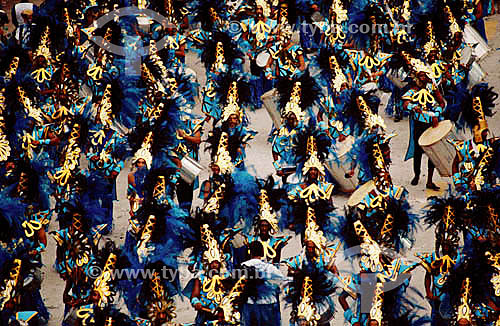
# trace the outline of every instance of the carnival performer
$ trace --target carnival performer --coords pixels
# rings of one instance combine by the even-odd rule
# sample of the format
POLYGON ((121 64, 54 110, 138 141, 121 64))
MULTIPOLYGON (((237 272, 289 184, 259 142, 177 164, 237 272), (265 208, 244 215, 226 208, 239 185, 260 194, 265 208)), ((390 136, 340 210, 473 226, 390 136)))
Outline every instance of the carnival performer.
MULTIPOLYGON (((436 127, 438 123, 442 118, 442 114, 445 108, 445 103, 442 94, 431 81, 432 71, 423 62, 418 59, 412 59, 411 64, 416 76, 410 89, 402 96, 404 109, 410 112, 410 138, 408 150, 405 159, 413 158, 413 163, 414 177, 411 181, 411 185, 417 185, 419 180, 421 161, 423 150, 418 143, 420 136, 430 127, 436 127)), ((428 171, 426 188, 433 190, 439 190, 439 187, 434 184, 432 180, 434 171, 434 165, 429 158, 428 165, 428 171)))

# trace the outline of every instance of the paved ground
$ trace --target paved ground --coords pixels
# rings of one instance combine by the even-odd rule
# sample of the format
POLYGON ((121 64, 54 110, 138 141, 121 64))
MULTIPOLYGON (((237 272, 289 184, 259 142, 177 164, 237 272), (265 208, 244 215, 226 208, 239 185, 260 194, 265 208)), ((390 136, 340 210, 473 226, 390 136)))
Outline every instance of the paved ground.
MULTIPOLYGON (((391 170, 393 181, 397 184, 406 186, 410 193, 410 202, 415 211, 419 211, 424 205, 427 197, 431 195, 439 195, 439 192, 425 190, 426 170, 426 161, 423 165, 421 180, 419 186, 411 186, 409 182, 413 176, 411 161, 405 162, 403 160, 408 141, 408 120, 397 123, 386 117, 388 130, 396 132, 398 136, 391 142, 393 164, 391 170)), ((265 177, 273 172, 271 150, 266 138, 272 125, 266 110, 262 109, 249 114, 251 121, 251 126, 259 132, 248 148, 248 166, 260 177, 265 177)), ((48 247, 43 257, 46 264, 44 269, 45 277, 43 284, 42 293, 52 316, 49 325, 60 325, 63 312, 62 296, 64 284, 58 276, 52 266, 55 256, 55 240, 49 239, 48 247)), ((493 50, 481 63, 482 67, 488 74, 486 80, 499 91, 500 87, 500 69, 498 69, 500 54, 496 49, 500 46, 500 39, 495 37, 498 33, 497 29, 500 16, 493 16, 488 19, 487 24, 491 46, 493 50)), ((113 233, 110 237, 120 243, 122 242, 127 228, 128 216, 128 203, 126 199, 127 175, 130 165, 127 166, 118 177, 118 195, 119 201, 115 202, 114 219, 115 225, 113 233)), ((415 247, 406 255, 411 258, 415 251, 433 251, 434 239, 433 230, 422 230, 417 233, 415 247)), ((183 323, 193 322, 195 313, 189 304, 189 299, 177 304, 177 321, 183 323)), ((188 54, 188 65, 196 71, 202 85, 204 84, 204 73, 201 69, 202 65, 194 55, 188 54)), ((289 257, 299 252, 301 247, 299 241, 295 237, 284 250, 283 257, 289 257)), ((413 274, 411 285, 423 290, 423 268, 418 268, 413 274)), ((490 128, 495 135, 500 134, 500 119, 498 115, 489 121, 490 128)), ((434 181, 444 190, 450 179, 437 176, 434 181)), ((335 204, 341 210, 348 197, 344 196, 335 196, 335 204)), ((345 321, 340 310, 336 315, 335 325, 340 325, 345 321)), ((287 323, 289 316, 289 309, 282 309, 283 324, 287 323)), ((202 152, 201 156, 203 165, 208 166, 208 155, 202 152)), ((182 274, 185 282, 189 277, 187 272, 182 274)), ((201 174, 201 180, 206 179, 207 173, 201 174)), ((426 302, 420 302, 423 306, 430 308, 426 302)), ((54 230, 57 223, 53 223, 50 227, 54 230)), ((342 309, 337 303, 337 311, 342 309)), ((196 198, 198 194, 196 190, 195 194, 196 198)))

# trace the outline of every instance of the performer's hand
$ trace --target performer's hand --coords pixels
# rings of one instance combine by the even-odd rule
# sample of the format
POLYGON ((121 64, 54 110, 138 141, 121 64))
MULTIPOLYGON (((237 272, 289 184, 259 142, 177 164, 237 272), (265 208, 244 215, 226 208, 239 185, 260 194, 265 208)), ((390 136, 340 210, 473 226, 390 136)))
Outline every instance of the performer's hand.
POLYGON ((96 155, 95 155, 91 157, 92 162, 93 161, 96 161, 100 158, 96 155))
POLYGON ((34 140, 31 142, 34 146, 37 146, 41 143, 37 140, 34 140))
POLYGON ((51 138, 50 144, 53 145, 59 145, 61 141, 60 138, 56 137, 52 139, 51 138))
POLYGON ((111 173, 111 177, 114 178, 116 178, 118 176, 118 172, 114 171, 111 173))
POLYGON ((194 306, 195 310, 200 311, 202 308, 202 304, 200 303, 196 303, 194 306))
POLYGON ((439 122, 437 117, 433 117, 432 120, 432 127, 435 128, 437 127, 439 122))
POLYGON ((281 177, 285 175, 284 174, 283 170, 278 170, 277 173, 277 175, 281 177))
POLYGON ((439 297, 436 296, 430 293, 426 295, 426 297, 428 300, 435 301, 439 300, 439 297))

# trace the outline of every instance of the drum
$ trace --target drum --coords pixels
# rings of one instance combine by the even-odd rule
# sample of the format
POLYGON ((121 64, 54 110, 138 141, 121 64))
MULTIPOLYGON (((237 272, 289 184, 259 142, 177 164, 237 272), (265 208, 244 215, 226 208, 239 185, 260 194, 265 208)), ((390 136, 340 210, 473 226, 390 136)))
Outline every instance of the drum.
POLYGON ((485 78, 486 74, 486 73, 477 62, 474 62, 471 66, 471 68, 468 74, 469 79, 468 88, 471 88, 479 83, 485 78))
POLYGON ((374 82, 370 82, 363 84, 360 89, 364 92, 369 92, 375 90, 379 89, 378 88, 377 84, 374 82))
POLYGON ((275 96, 274 89, 263 94, 261 97, 263 104, 272 120, 274 125, 276 128, 280 128, 281 124, 281 115, 278 109, 277 103, 275 101, 275 96))
POLYGON ((491 49, 481 35, 471 26, 468 23, 464 28, 463 38, 465 43, 472 48, 472 53, 476 58, 478 60, 482 59, 491 49))
POLYGON ((188 184, 192 184, 196 178, 201 172, 203 170, 203 166, 193 159, 188 156, 185 156, 181 161, 182 166, 180 170, 180 174, 182 179, 188 184))
POLYGON ((353 146, 355 139, 353 136, 348 136, 344 141, 337 144, 337 159, 332 159, 325 162, 326 167, 332 176, 340 187, 341 191, 348 193, 352 193, 356 189, 357 183, 357 174, 358 170, 355 170, 355 174, 352 176, 348 176, 351 170, 350 163, 347 162, 347 154, 353 146))
POLYGON ((447 141, 447 138, 456 139, 460 139, 453 133, 453 123, 449 120, 440 121, 436 128, 430 127, 423 133, 418 141, 418 143, 435 166, 442 177, 450 177, 452 174, 452 164, 456 154, 454 146, 447 141))
POLYGON ((472 57, 472 54, 473 50, 469 46, 465 46, 461 53, 460 62, 463 66, 467 66, 469 63, 472 57))
POLYGON ((150 26, 152 22, 150 18, 148 17, 143 16, 139 16, 138 18, 137 16, 137 20, 139 28, 145 33, 149 33, 150 31, 150 26))
POLYGON ((401 72, 397 70, 393 69, 387 74, 387 78, 392 81, 395 86, 401 89, 405 87, 408 83, 406 82, 404 82, 406 76, 401 72))
POLYGON ((268 61, 271 56, 269 52, 267 50, 258 54, 256 58, 256 63, 259 67, 263 68, 267 65, 268 61))
POLYGON ((368 182, 359 187, 350 197, 347 202, 347 206, 353 208, 360 204, 369 193, 376 190, 375 182, 372 180, 368 182))

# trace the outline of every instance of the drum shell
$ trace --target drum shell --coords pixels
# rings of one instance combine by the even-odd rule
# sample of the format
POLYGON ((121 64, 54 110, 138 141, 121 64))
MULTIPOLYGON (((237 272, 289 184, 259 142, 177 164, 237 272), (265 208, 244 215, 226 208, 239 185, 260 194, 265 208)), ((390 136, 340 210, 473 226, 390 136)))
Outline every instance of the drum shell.
POLYGON ((342 192, 352 193, 356 188, 357 184, 357 180, 358 170, 356 169, 354 175, 346 179, 346 174, 350 173, 350 163, 347 156, 348 151, 351 149, 354 143, 354 136, 348 136, 344 141, 339 143, 337 151, 338 155, 338 160, 332 159, 325 162, 325 165, 327 169, 338 184, 342 192))
POLYGON ((180 170, 180 175, 183 180, 188 184, 192 184, 196 178, 201 172, 203 170, 203 166, 193 159, 188 156, 185 156, 181 161, 182 166, 180 170))
POLYGON ((476 61, 482 59, 491 49, 486 42, 476 30, 468 24, 464 28, 464 35, 463 33, 464 42, 471 45, 473 55, 476 57, 476 61))
POLYGON ((362 185, 357 189, 352 194, 349 198, 346 204, 349 207, 353 208, 355 207, 362 202, 369 193, 377 189, 373 180, 372 180, 362 185))
POLYGON ((274 89, 263 94, 261 97, 263 104, 272 120, 275 127, 278 128, 281 126, 281 115, 278 109, 277 103, 276 103, 274 99, 275 97, 274 89))
POLYGON ((449 120, 445 120, 440 122, 436 128, 430 127, 423 133, 418 141, 423 150, 435 166, 441 177, 448 177, 452 176, 452 167, 456 152, 454 146, 447 141, 448 138, 453 139, 459 139, 453 131, 453 123, 449 120))
POLYGON ((486 73, 477 62, 474 62, 471 66, 471 68, 468 74, 469 80, 468 87, 471 88, 482 81, 485 77, 486 73))
POLYGON ((262 68, 266 67, 268 60, 271 56, 269 52, 267 50, 258 54, 256 58, 256 65, 262 68))

